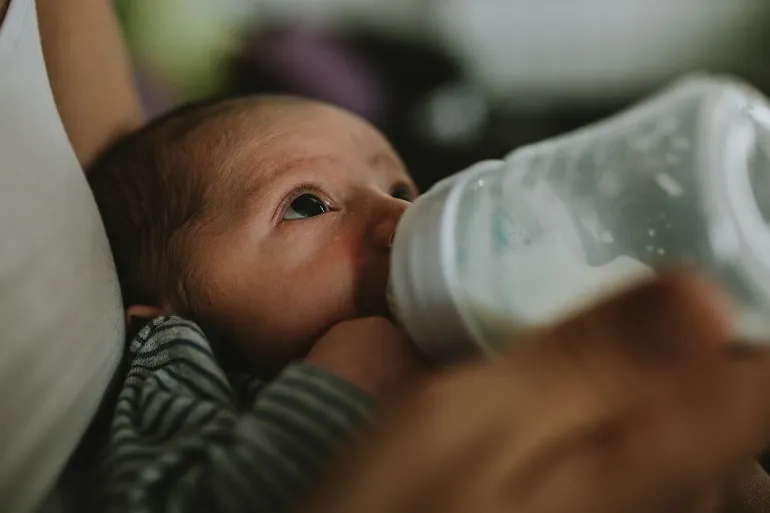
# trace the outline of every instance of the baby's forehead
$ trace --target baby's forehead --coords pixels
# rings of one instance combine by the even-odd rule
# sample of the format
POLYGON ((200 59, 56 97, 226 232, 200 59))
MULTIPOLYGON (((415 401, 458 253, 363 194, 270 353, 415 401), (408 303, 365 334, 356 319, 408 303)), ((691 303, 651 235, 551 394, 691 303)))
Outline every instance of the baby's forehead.
POLYGON ((360 146, 383 145, 389 146, 383 135, 366 121, 352 113, 333 106, 301 99, 282 99, 278 100, 256 100, 235 105, 220 118, 217 128, 238 136, 244 142, 261 142, 265 146, 302 143, 323 141, 329 144, 338 144, 355 149, 360 146))
POLYGON ((281 100, 267 103, 259 101, 236 105, 210 125, 207 136, 215 141, 213 152, 226 168, 257 164, 273 164, 287 160, 309 159, 325 156, 330 159, 349 155, 364 158, 375 155, 388 157, 400 165, 400 160, 388 141, 374 127, 353 114, 334 107, 304 100, 281 100))
POLYGON ((343 169, 345 162, 360 162, 389 161, 393 168, 403 170, 401 161, 385 138, 373 127, 355 115, 334 107, 306 100, 290 98, 266 99, 257 98, 234 101, 210 117, 196 134, 192 149, 198 156, 202 171, 209 175, 206 180, 218 193, 233 194, 240 190, 251 188, 279 171, 281 176, 286 178, 312 166, 316 178, 323 179, 329 170, 343 169))

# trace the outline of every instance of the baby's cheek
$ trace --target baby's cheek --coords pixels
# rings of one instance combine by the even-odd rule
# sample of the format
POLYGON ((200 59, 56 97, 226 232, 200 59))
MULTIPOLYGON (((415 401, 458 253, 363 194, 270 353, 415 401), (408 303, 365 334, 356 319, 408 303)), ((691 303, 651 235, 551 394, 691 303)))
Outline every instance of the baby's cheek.
POLYGON ((329 303, 334 303, 349 316, 357 316, 357 299, 366 285, 366 275, 367 261, 365 253, 356 239, 351 237, 340 237, 332 242, 318 258, 314 270, 323 288, 324 295, 329 303))
POLYGON ((340 293, 345 289, 349 290, 348 295, 352 296, 359 280, 364 261, 363 255, 359 248, 355 243, 348 240, 340 239, 328 247, 324 253, 318 260, 323 262, 321 266, 327 278, 340 285, 340 293))
POLYGON ((364 238, 356 226, 347 225, 338 229, 326 231, 324 226, 317 227, 316 233, 305 233, 302 240, 284 247, 288 257, 279 262, 280 272, 284 277, 284 293, 289 296, 292 307, 301 312, 305 317, 304 321, 324 328, 341 321, 361 315, 360 300, 363 291, 368 288, 366 277, 367 263, 364 238))
POLYGON ((345 295, 355 316, 385 315, 387 311, 387 304, 385 293, 388 276, 389 258, 387 254, 373 250, 357 240, 353 240, 343 244, 339 244, 334 251, 334 260, 339 264, 335 272, 339 280, 348 284, 345 295))

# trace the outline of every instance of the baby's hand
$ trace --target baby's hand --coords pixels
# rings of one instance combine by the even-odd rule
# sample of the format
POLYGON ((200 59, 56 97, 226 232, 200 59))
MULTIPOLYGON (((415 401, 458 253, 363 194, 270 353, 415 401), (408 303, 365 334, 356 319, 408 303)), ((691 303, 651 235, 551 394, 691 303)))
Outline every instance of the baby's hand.
POLYGON ((411 385, 425 373, 427 369, 415 347, 405 333, 384 317, 370 317, 341 322, 328 331, 315 345, 307 356, 306 361, 323 368, 336 375, 350 382, 371 395, 382 405, 389 402, 411 385))

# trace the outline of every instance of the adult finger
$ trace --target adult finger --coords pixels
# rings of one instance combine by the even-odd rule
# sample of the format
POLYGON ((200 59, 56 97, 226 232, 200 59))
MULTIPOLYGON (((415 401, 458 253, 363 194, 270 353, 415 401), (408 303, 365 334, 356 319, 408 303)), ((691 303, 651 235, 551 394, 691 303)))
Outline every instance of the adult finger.
MULTIPOLYGON (((444 396, 461 406, 461 413, 452 419, 437 414, 430 445, 423 453, 427 456, 433 449, 437 459, 447 447, 469 447, 478 458, 465 462, 466 472, 488 482, 476 484, 480 488, 505 488, 513 492, 531 489, 558 465, 565 452, 584 444, 584 438, 618 429, 622 431, 639 414, 666 397, 673 386, 691 386, 703 370, 714 367, 730 334, 729 324, 716 292, 689 276, 672 275, 643 285, 551 329, 516 344, 495 368, 480 367, 474 378, 444 383, 444 396), (495 443, 483 445, 484 439, 495 443)), ((438 394, 432 404, 443 404, 438 394)))
MULTIPOLYGON (((577 429, 582 425, 587 428, 623 416, 639 402, 648 401, 650 396, 665 394, 671 380, 686 381, 687 375, 718 364, 731 332, 728 318, 717 293, 708 286, 688 275, 670 275, 642 285, 570 320, 513 347, 502 364, 510 375, 509 389, 495 392, 511 400, 510 405, 528 414, 521 421, 532 423, 534 412, 538 412, 539 426, 530 433, 540 440, 559 435, 565 428, 577 429)), ((541 446, 540 442, 532 441, 532 446, 541 446)))
MULTIPOLYGON (((739 454, 756 455, 770 444, 770 350, 766 348, 742 346, 737 342, 725 349, 726 356, 724 364, 720 371, 709 375, 701 385, 708 395, 703 402, 693 402, 692 408, 701 408, 703 417, 712 417, 710 422, 705 427, 713 432, 715 448, 726 448, 739 454)), ((719 451, 712 451, 715 457, 721 456, 719 451)))

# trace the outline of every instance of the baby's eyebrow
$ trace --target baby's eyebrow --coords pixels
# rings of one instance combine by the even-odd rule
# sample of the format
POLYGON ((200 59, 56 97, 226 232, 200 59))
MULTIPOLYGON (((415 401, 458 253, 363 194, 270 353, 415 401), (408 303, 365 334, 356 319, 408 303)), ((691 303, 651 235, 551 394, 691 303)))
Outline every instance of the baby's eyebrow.
POLYGON ((337 156, 322 154, 323 155, 305 156, 293 156, 283 155, 276 157, 274 165, 268 165, 259 176, 248 176, 242 183, 238 184, 239 195, 246 201, 250 201, 267 189, 269 190, 273 184, 292 172, 315 165, 321 162, 336 162, 340 160, 337 156))
POLYGON ((368 162, 372 167, 381 168, 400 169, 404 169, 403 164, 394 156, 388 152, 383 151, 379 151, 368 158, 368 162))

